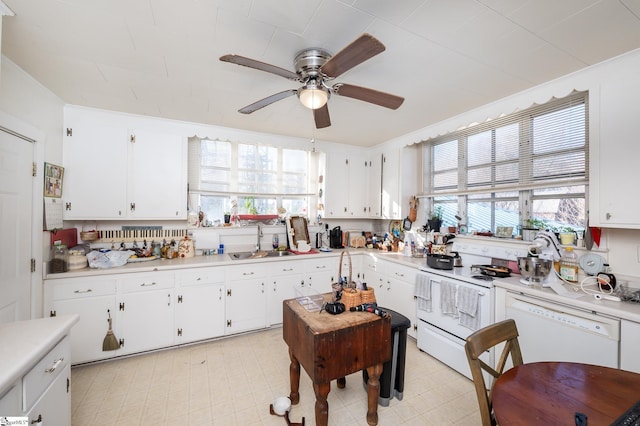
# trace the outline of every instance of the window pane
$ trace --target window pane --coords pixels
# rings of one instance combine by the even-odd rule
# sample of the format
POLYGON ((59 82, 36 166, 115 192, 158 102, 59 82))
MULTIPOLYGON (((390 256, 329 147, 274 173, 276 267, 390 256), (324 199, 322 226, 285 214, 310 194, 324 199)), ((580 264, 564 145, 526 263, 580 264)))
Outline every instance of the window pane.
POLYGON ((457 169, 458 165, 458 141, 454 140, 433 146, 433 170, 437 172, 438 171, 453 169, 457 169))
POLYGON ((468 165, 471 166, 492 163, 492 152, 491 131, 487 131, 485 132, 469 136, 467 143, 467 152, 468 150, 467 161, 468 165))
POLYGON ((308 169, 307 158, 308 156, 306 152, 299 150, 283 149, 282 152, 283 161, 282 170, 286 172, 302 173, 302 174, 306 173, 308 169))
POLYGON ((573 106, 539 116, 533 118, 533 130, 534 154, 538 154, 573 148, 585 147, 585 103, 577 105, 573 106))
POLYGON ((504 126, 496 129, 496 147, 495 151, 496 161, 500 161, 517 160, 519 157, 519 123, 515 123, 510 125, 504 126))
POLYGON ((468 217, 468 229, 475 231, 490 231, 495 232, 497 226, 512 226, 515 234, 519 221, 518 192, 501 192, 503 193, 485 194, 475 194, 468 197, 467 207, 468 217))
POLYGON ((549 228, 559 231, 563 227, 570 227, 577 230, 584 229, 586 214, 586 207, 584 194, 585 186, 572 186, 568 187, 551 188, 544 190, 538 190, 534 191, 532 207, 532 216, 545 221, 549 228))
POLYGON ((306 216, 308 209, 308 202, 307 198, 282 198, 282 205, 286 210, 288 215, 297 215, 306 216))
POLYGON ((230 168, 231 164, 231 144, 227 142, 204 139, 201 142, 201 162, 203 166, 217 167, 230 168))
POLYGON ((214 196, 200 195, 200 208, 205 214, 205 220, 213 223, 218 219, 222 224, 224 216, 224 212, 231 212, 229 197, 223 196, 214 196))
POLYGON ((276 200, 271 198, 251 197, 238 197, 238 214, 275 214, 277 209, 276 206, 276 200))

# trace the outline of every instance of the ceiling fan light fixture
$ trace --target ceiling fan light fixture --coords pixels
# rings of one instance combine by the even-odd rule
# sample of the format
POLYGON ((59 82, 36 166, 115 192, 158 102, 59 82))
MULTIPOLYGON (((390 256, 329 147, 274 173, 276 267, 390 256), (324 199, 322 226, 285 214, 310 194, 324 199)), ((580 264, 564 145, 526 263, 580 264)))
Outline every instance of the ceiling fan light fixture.
POLYGON ((329 91, 326 87, 319 85, 314 81, 310 81, 298 91, 298 96, 301 102, 305 107, 313 110, 321 108, 326 104, 329 98, 329 91))

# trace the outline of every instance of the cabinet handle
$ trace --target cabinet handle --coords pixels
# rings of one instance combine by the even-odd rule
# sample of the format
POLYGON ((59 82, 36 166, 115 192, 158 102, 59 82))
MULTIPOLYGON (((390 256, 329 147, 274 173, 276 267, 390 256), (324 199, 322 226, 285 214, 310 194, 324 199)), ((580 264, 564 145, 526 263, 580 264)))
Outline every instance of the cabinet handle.
POLYGON ((42 416, 43 415, 39 414, 37 419, 31 421, 30 424, 41 424, 43 421, 42 416))
POLYGON ((232 293, 230 288, 229 290, 228 288, 227 292, 227 296, 231 296, 232 293))
POLYGON ((182 303, 183 301, 183 297, 184 296, 180 295, 178 297, 178 303, 182 303))
POLYGON ((243 275, 246 276, 252 275, 255 273, 253 272, 244 272, 243 275))
POLYGON ((404 277, 404 274, 403 273, 395 272, 395 275, 400 277, 404 277))
POLYGON ((282 271, 284 272, 288 272, 293 271, 293 268, 283 268, 282 271))
POLYGON ((222 300, 223 290, 221 287, 219 290, 219 300, 222 300))
POLYGON ((45 369, 45 373, 53 373, 60 364, 61 363, 63 362, 64 358, 62 357, 53 362, 53 363, 50 368, 45 369))
POLYGON ((151 282, 153 283, 144 283, 140 284, 141 287, 148 286, 154 286, 158 283, 155 282, 151 282))
POLYGON ((328 267, 325 265, 321 265, 323 266, 316 266, 316 269, 325 269, 328 267))
POLYGON ((265 293, 265 286, 264 282, 262 283, 261 284, 262 289, 261 292, 264 293, 265 293))
POLYGON ((134 203, 130 203, 130 211, 133 212, 134 212, 136 207, 135 202, 134 203))
POLYGON ((77 294, 84 293, 88 293, 92 292, 92 289, 89 289, 85 290, 76 290, 73 292, 77 294))

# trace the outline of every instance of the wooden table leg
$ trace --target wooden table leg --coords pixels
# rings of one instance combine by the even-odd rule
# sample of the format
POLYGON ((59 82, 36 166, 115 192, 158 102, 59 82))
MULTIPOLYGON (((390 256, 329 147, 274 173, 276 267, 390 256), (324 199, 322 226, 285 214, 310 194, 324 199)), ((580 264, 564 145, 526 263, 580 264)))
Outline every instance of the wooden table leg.
POLYGON ((383 370, 383 364, 378 364, 367 368, 368 378, 367 394, 368 398, 368 402, 367 421, 368 425, 378 425, 378 415, 377 411, 380 388, 379 378, 383 370))
POLYGON ((291 390, 289 398, 290 398, 292 405, 299 404, 299 392, 300 370, 300 364, 290 347, 289 349, 289 354, 291 362, 290 365, 290 386, 291 390))
POLYGON ((328 416, 329 408, 327 400, 327 397, 330 391, 330 383, 314 383, 313 385, 316 397, 315 410, 316 426, 327 426, 328 422, 328 416))

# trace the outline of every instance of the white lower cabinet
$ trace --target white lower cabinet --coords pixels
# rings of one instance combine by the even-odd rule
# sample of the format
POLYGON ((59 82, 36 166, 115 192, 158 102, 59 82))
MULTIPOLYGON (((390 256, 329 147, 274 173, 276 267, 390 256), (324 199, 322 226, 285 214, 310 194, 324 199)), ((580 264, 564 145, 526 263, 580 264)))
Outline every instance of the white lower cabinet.
POLYGON ((227 268, 226 305, 226 329, 225 334, 230 334, 267 327, 267 287, 268 281, 266 264, 244 264, 227 268))
POLYGON ((638 343, 638 336, 640 336, 640 323, 638 323, 626 320, 621 320, 621 331, 620 354, 620 369, 640 373, 640 346, 638 343))
POLYGON ((60 372, 47 389, 45 389, 43 395, 27 413, 28 421, 29 425, 51 424, 58 425, 71 425, 71 413, 70 406, 71 402, 70 391, 70 379, 71 375, 70 364, 67 364, 60 372))
POLYGON ((268 325, 280 324, 283 320, 283 301, 296 297, 296 286, 299 286, 303 278, 303 262, 299 261, 282 261, 278 262, 272 262, 268 264, 268 280, 267 293, 268 325))
POLYGON ((187 343, 225 335, 225 276, 223 268, 200 268, 192 271, 177 272, 177 284, 175 302, 175 327, 176 343, 187 343))
POLYGON ((379 305, 395 311, 403 315, 409 319, 411 323, 410 327, 407 331, 407 334, 415 338, 417 335, 417 303, 415 297, 415 283, 417 272, 417 268, 402 265, 391 262, 381 261, 380 266, 381 273, 378 287, 380 291, 376 290, 376 298, 379 305))
POLYGON ((128 354, 170 346, 174 343, 174 335, 173 330, 174 318, 173 295, 175 282, 173 273, 160 272, 152 274, 135 274, 130 278, 119 278, 118 283, 120 293, 118 297, 118 323, 115 329, 121 344, 120 355, 128 354))
POLYGON ((116 279, 112 277, 88 277, 45 281, 45 316, 55 316, 69 314, 78 314, 80 318, 74 327, 71 336, 71 362, 75 364, 109 358, 117 355, 119 351, 109 351, 105 353, 102 349, 103 341, 108 329, 108 318, 109 312, 114 320, 114 325, 117 324, 116 299, 116 279))

